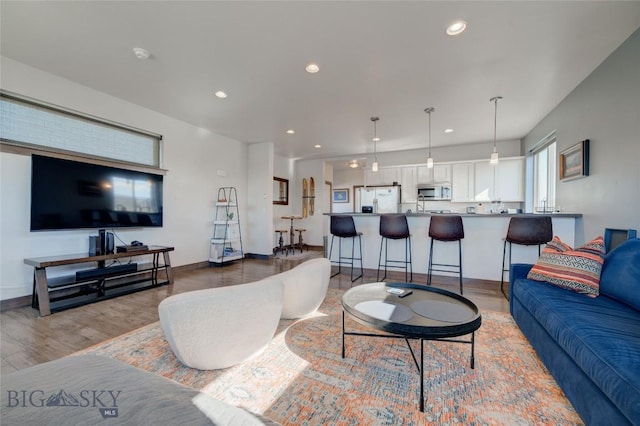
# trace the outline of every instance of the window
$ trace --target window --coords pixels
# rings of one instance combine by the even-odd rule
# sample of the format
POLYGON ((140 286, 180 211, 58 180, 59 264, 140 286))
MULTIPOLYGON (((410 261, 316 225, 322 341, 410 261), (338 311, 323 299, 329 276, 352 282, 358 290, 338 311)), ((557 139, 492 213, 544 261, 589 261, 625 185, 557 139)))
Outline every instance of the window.
POLYGON ((553 211, 557 207, 555 198, 557 161, 556 148, 556 140, 555 131, 538 143, 531 151, 533 154, 533 164, 534 170, 533 183, 533 205, 534 211, 543 212, 553 211))
POLYGON ((0 99, 0 139, 21 146, 43 148, 50 151, 78 153, 98 157, 156 167, 160 167, 160 143, 162 136, 110 122, 53 106, 42 104, 13 95, 2 93, 0 99))

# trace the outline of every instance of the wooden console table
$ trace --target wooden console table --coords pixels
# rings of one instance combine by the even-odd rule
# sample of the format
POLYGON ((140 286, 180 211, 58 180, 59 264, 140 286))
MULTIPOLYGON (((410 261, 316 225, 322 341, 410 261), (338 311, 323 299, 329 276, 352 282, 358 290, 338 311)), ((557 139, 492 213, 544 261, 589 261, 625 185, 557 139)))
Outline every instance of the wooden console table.
POLYGON ((50 315, 52 310, 60 310, 114 297, 162 285, 173 283, 173 275, 170 262, 169 253, 174 247, 150 246, 146 249, 95 256, 84 254, 71 254, 24 259, 24 263, 34 267, 32 307, 38 308, 41 316, 50 315), (90 274, 83 276, 69 275, 49 278, 46 273, 48 268, 85 263, 96 262, 98 268, 86 271, 90 274), (153 259, 150 264, 138 264, 134 269, 123 267, 128 264, 112 265, 107 265, 107 261, 141 256, 152 255, 153 259), (158 282, 158 273, 161 269, 165 271, 166 281, 158 282), (163 263, 158 262, 161 253, 163 257, 163 263))

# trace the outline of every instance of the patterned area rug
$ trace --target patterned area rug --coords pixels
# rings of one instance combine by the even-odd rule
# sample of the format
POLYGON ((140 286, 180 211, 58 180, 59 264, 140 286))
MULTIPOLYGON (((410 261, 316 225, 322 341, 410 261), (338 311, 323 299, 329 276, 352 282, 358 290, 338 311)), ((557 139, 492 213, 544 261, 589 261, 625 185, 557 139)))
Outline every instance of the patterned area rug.
MULTIPOLYGON (((476 334, 476 354, 475 370, 469 367, 469 345, 440 342, 425 342, 425 413, 418 412, 419 375, 404 340, 347 336, 346 359, 341 358, 341 290, 329 289, 328 296, 318 312, 297 321, 281 321, 277 334, 265 350, 245 363, 222 370, 204 371, 187 368, 176 360, 157 322, 81 352, 112 357, 195 388, 223 401, 267 416, 285 425, 570 425, 583 423, 508 314, 486 311, 482 313, 483 324, 476 334)), ((347 330, 369 331, 347 319, 347 330)), ((413 342, 415 351, 419 349, 418 342, 413 342)))

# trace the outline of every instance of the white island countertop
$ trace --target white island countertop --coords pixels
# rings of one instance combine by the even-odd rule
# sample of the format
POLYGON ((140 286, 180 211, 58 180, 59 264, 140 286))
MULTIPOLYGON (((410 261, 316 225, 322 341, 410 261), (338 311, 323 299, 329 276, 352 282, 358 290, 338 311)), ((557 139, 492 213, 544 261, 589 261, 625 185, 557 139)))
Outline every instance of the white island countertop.
MULTIPOLYGON (((463 218, 465 237, 462 241, 463 277, 499 281, 501 269, 504 240, 512 216, 542 216, 542 214, 484 214, 446 213, 443 215, 457 215, 463 218)), ((326 215, 328 229, 329 216, 353 216, 357 231, 362 233, 363 266, 367 269, 377 270, 381 238, 379 234, 379 217, 384 214, 366 213, 335 213, 326 215)), ((426 274, 429 254, 429 240, 428 233, 430 218, 438 213, 406 213, 411 236, 413 273, 426 274)), ((554 213, 549 215, 552 219, 553 233, 566 243, 574 247, 584 242, 582 231, 582 214, 574 213, 554 213)), ((458 244, 454 242, 443 242, 435 241, 434 246, 434 262, 453 264, 458 263, 458 244)), ((538 256, 537 246, 522 246, 513 244, 513 263, 536 263, 538 256)), ((400 257, 404 256, 404 240, 389 240, 389 252, 393 251, 400 257)), ((351 239, 344 239, 343 244, 343 253, 351 251, 351 239)), ((337 256, 337 237, 334 243, 333 257, 337 256)), ((328 234, 328 244, 330 245, 332 236, 328 234)))

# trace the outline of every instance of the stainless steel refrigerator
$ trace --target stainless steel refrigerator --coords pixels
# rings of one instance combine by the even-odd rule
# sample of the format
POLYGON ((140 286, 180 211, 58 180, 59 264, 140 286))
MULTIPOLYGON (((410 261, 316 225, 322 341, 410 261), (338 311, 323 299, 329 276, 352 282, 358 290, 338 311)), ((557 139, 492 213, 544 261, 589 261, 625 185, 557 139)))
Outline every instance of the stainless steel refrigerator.
POLYGON ((400 211, 401 195, 401 186, 386 186, 378 187, 371 186, 367 187, 359 188, 359 205, 357 209, 358 212, 362 211, 362 206, 369 206, 373 207, 373 213, 397 213, 400 211))

